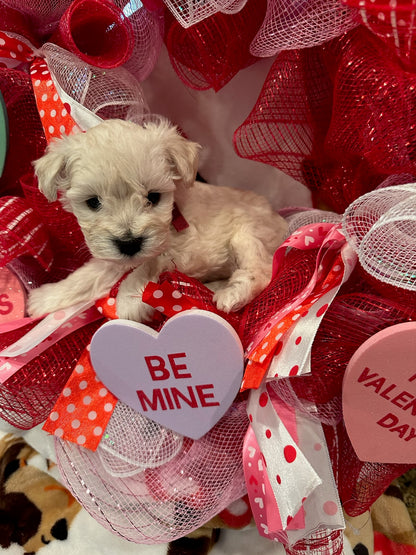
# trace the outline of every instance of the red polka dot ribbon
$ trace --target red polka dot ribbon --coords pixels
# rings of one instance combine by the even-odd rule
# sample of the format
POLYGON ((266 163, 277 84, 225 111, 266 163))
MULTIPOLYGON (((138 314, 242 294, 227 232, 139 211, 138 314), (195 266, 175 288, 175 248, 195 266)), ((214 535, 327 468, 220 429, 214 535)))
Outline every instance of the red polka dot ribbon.
POLYGON ((46 61, 42 59, 35 59, 32 64, 30 72, 37 105, 46 139, 49 143, 51 139, 81 131, 70 115, 70 105, 62 102, 54 84, 52 76, 48 68, 46 61))
POLYGON ((47 142, 52 139, 80 131, 80 129, 73 119, 70 114, 70 106, 62 102, 52 76, 45 60, 39 57, 39 52, 31 45, 26 41, 19 37, 10 35, 6 32, 0 31, 0 63, 9 67, 15 67, 21 63, 27 62, 31 62, 31 67, 30 71, 35 98, 47 142))
POLYGON ((288 247, 301 249, 318 248, 315 271, 308 285, 289 305, 284 307, 258 335, 249 354, 250 361, 245 378, 245 387, 256 384, 250 393, 248 409, 250 423, 243 454, 244 465, 248 494, 254 508, 253 512, 260 534, 290 546, 318 529, 328 530, 328 537, 333 530, 342 529, 344 524, 323 432, 320 423, 306 416, 297 409, 287 407, 279 397, 273 387, 277 380, 310 372, 310 354, 314 338, 324 314, 344 282, 349 278, 356 261, 355 255, 337 226, 333 224, 318 224, 301 228, 285 242, 275 255, 275 267, 282 260, 288 247), (302 508, 305 508, 305 523, 301 524, 302 508))

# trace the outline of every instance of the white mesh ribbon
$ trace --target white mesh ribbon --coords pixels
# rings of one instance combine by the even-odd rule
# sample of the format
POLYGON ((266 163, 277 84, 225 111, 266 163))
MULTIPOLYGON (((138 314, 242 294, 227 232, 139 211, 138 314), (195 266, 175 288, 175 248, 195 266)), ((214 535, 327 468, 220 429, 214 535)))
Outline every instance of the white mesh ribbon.
POLYGON ((229 14, 237 13, 243 8, 247 1, 248 0, 201 0, 197 1, 193 0, 165 0, 166 5, 175 17, 184 28, 187 28, 219 12, 229 14))
POLYGON ((268 6, 266 16, 262 25, 250 46, 250 52, 255 56, 264 57, 273 56, 282 51, 316 46, 340 35, 358 25, 359 21, 356 10, 343 6, 339 0, 268 0, 268 6))
POLYGON ((71 115, 81 129, 85 130, 103 119, 117 118, 129 120, 140 123, 148 110, 142 89, 135 77, 123 68, 103 69, 91 66, 63 48, 51 43, 47 43, 41 48, 41 53, 47 63, 53 80, 62 100, 71 106, 71 115))
POLYGON ((377 189, 359 198, 349 206, 344 215, 343 222, 344 233, 352 247, 356 250, 360 264, 367 273, 381 282, 410 291, 416 291, 416 183, 377 189))
POLYGON ((246 490, 241 459, 242 446, 247 426, 246 402, 235 402, 225 415, 205 436, 195 441, 172 432, 140 415, 119 401, 96 452, 67 441, 56 438, 57 459, 61 474, 66 484, 87 511, 106 528, 133 542, 151 544, 168 542, 186 535, 202 525, 245 494, 246 490))

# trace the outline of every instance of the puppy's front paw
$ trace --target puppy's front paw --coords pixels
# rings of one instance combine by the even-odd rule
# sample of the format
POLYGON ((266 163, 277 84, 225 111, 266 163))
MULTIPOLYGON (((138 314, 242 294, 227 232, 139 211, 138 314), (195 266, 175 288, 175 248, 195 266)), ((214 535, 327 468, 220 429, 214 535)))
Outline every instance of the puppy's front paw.
POLYGON ((234 284, 221 289, 217 291, 214 295, 213 299, 216 304, 217 308, 222 311, 227 313, 237 311, 247 304, 251 299, 246 296, 245 292, 241 290, 241 288, 234 284))
POLYGON ((139 298, 128 295, 122 295, 118 294, 117 299, 117 315, 119 318, 131 320, 138 322, 146 322, 151 320, 154 310, 153 308, 145 303, 139 298))
POLYGON ((45 284, 38 288, 31 291, 28 296, 27 311, 30 316, 34 318, 37 318, 58 310, 62 307, 62 298, 57 291, 56 284, 52 283, 53 284, 45 284))

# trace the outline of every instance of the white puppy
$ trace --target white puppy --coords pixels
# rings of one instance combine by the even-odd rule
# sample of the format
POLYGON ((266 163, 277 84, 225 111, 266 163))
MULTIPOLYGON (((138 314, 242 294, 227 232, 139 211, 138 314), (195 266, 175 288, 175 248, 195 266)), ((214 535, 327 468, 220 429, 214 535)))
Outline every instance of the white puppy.
POLYGON ((273 254, 286 235, 286 222, 274 212, 266 200, 253 193, 195 182, 199 145, 185 139, 166 120, 141 126, 121 120, 108 120, 82 134, 69 136, 52 143, 43 157, 34 163, 40 189, 50 201, 56 200, 58 193, 65 209, 75 214, 92 256, 91 260, 60 282, 44 285, 29 294, 28 313, 36 317, 85 301, 98 299, 108 294, 113 285, 129 270, 133 269, 122 282, 116 300, 118 317, 144 322, 152 315, 153 309, 142 301, 142 292, 148 281, 156 281, 162 271, 176 269, 205 283, 222 280, 214 296, 217 307, 226 312, 238 310, 260 293, 270 280, 273 254), (188 228, 177 231, 172 222, 175 205, 188 223, 188 228))

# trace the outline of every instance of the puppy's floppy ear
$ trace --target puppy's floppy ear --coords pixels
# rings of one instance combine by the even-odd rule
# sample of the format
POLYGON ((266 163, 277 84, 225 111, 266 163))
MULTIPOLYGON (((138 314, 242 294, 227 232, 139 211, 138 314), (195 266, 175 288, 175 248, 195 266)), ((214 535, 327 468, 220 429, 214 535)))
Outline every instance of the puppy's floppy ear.
POLYGON ((69 183, 67 167, 67 161, 64 146, 65 139, 60 139, 53 142, 49 145, 45 154, 39 159, 33 162, 35 173, 38 179, 38 185, 39 189, 49 201, 56 201, 58 190, 63 190, 69 188, 69 183))
POLYGON ((174 129, 166 144, 168 158, 173 170, 173 179, 186 187, 192 186, 195 180, 198 167, 200 145, 184 138, 174 129))

